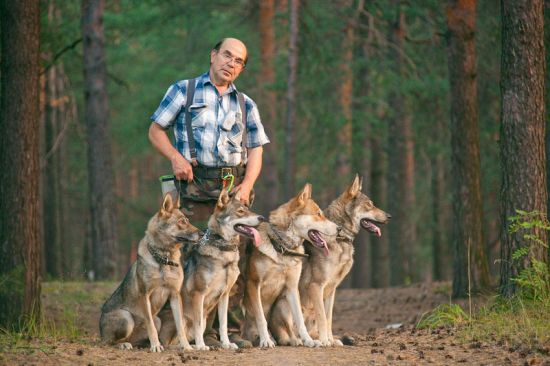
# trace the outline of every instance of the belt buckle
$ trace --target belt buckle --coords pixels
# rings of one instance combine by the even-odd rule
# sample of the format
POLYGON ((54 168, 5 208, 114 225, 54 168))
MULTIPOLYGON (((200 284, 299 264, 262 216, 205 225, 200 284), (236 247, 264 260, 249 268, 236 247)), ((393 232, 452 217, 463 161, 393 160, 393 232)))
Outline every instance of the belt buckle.
POLYGON ((230 167, 222 167, 221 170, 221 179, 223 179, 228 175, 232 175, 232 168, 230 167))

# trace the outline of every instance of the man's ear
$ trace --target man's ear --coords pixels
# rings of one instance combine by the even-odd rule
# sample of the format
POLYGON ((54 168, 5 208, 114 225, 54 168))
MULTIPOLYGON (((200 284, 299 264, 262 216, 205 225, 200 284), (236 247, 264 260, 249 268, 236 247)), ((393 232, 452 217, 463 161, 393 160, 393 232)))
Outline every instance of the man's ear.
POLYGON ((212 49, 210 55, 210 64, 212 64, 214 60, 214 58, 217 54, 217 51, 214 49, 212 49))
POLYGON ((173 210, 174 210, 175 206, 172 197, 170 193, 166 193, 164 197, 164 199, 159 211, 160 216, 165 217, 171 216, 173 210))
POLYGON ((221 209, 226 206, 230 199, 228 193, 226 189, 222 189, 219 197, 217 203, 217 207, 221 209))

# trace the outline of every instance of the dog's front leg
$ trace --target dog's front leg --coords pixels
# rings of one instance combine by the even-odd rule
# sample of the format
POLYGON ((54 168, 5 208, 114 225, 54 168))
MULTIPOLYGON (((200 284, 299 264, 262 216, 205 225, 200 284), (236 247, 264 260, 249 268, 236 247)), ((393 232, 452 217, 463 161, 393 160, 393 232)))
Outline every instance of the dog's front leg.
POLYGON ((146 320, 145 320, 147 332, 150 343, 150 348, 151 352, 162 352, 164 349, 159 340, 157 330, 154 323, 153 319, 150 299, 151 293, 147 293, 145 297, 145 308, 146 320))
POLYGON ((322 346, 330 346, 331 344, 328 338, 327 331, 327 322, 326 315, 324 307, 323 298, 323 288, 318 284, 311 283, 308 289, 308 293, 314 308, 315 314, 319 335, 319 340, 322 346))
POLYGON ((334 346, 343 346, 343 343, 339 340, 334 338, 332 330, 332 318, 335 296, 335 288, 333 288, 329 294, 329 295, 326 300, 325 304, 325 308, 327 321, 327 335, 329 340, 332 344, 334 346))
POLYGON ((181 298, 179 291, 172 291, 171 293, 170 304, 172 311, 177 331, 177 335, 179 342, 180 347, 184 350, 192 350, 187 338, 186 331, 183 319, 182 303, 181 298))
POLYGON ((249 297, 250 301, 251 313, 256 322, 256 324, 260 338, 259 347, 264 348, 271 348, 275 347, 275 343, 271 339, 269 334, 267 322, 264 314, 261 296, 260 284, 249 281, 247 284, 247 293, 249 297))
POLYGON ((193 295, 192 303, 193 319, 193 323, 195 342, 195 348, 199 350, 209 350, 204 341, 203 335, 206 323, 204 315, 204 294, 198 292, 193 295))
POLYGON ((317 347, 321 346, 321 342, 317 340, 313 340, 309 334, 305 325, 304 319, 301 307, 299 293, 297 288, 287 289, 287 298, 289 302, 291 309, 294 321, 298 328, 299 335, 301 340, 306 347, 317 347))
POLYGON ((228 309, 229 299, 229 291, 222 295, 218 304, 218 314, 219 326, 220 340, 222 344, 222 348, 227 349, 236 349, 238 348, 236 344, 230 342, 228 337, 227 320, 228 309))

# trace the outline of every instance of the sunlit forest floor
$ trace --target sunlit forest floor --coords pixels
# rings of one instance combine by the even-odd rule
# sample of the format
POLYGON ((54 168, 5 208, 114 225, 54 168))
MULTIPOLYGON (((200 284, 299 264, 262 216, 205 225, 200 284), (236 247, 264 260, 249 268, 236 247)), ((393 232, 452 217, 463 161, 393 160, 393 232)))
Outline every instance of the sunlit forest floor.
MULTIPOLYGON (((126 365, 130 364, 194 365, 205 364, 228 365, 360 365, 458 364, 477 365, 550 365, 549 347, 536 348, 499 341, 480 341, 452 328, 442 328, 417 330, 415 326, 424 313, 440 304, 449 303, 450 284, 446 283, 418 284, 406 287, 361 290, 347 289, 338 291, 335 305, 334 332, 349 345, 340 348, 310 349, 302 347, 278 347, 269 350, 251 349, 181 352, 174 346, 159 354, 150 353, 148 349, 120 350, 100 344, 98 336, 98 324, 101 305, 115 287, 115 283, 61 282, 48 282, 43 285, 44 314, 47 320, 41 335, 35 338, 11 333, 0 336, 0 365, 126 365)), ((476 297, 473 301, 473 312, 488 300, 476 297)), ((468 301, 461 304, 469 312, 468 301)))

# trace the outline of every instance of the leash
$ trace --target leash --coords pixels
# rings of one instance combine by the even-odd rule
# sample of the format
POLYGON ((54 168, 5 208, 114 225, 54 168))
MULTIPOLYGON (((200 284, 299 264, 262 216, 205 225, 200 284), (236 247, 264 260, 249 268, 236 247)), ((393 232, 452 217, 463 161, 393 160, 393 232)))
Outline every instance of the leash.
POLYGON ((228 173, 222 177, 222 185, 223 189, 226 189, 227 187, 227 192, 229 193, 233 187, 234 185, 235 176, 231 173, 228 173), (229 181, 229 185, 228 183, 229 181))

